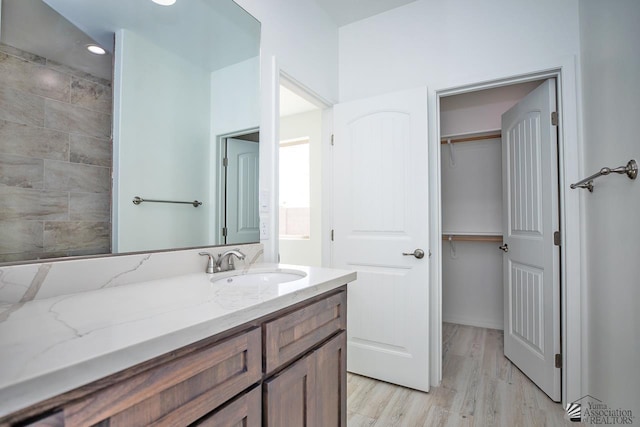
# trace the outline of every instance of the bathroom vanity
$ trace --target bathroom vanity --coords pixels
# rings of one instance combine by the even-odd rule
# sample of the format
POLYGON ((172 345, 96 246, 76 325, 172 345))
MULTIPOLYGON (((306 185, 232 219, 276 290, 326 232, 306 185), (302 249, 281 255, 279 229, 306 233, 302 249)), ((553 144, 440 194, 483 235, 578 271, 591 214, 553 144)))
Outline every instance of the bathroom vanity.
MULTIPOLYGON (((292 271, 302 272, 306 276, 284 283, 270 283, 268 274, 243 281, 242 273, 195 274, 33 301, 17 306, 0 324, 0 425, 55 426, 111 426, 184 425, 221 426, 346 425, 346 284, 357 278, 354 272, 331 269, 291 266, 292 271)), ((289 267, 273 265, 257 270, 253 267, 244 273, 259 271, 287 274, 289 267)))

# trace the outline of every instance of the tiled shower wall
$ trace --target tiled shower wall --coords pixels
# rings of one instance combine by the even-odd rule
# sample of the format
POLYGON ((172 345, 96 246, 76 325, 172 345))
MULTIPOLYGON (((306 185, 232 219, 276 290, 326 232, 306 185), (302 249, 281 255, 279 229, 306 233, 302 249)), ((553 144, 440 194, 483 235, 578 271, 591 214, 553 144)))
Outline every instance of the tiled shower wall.
POLYGON ((74 255, 84 255, 110 252, 111 238, 111 177, 112 155, 111 131, 112 125, 112 83, 0 43, 0 262, 74 255))

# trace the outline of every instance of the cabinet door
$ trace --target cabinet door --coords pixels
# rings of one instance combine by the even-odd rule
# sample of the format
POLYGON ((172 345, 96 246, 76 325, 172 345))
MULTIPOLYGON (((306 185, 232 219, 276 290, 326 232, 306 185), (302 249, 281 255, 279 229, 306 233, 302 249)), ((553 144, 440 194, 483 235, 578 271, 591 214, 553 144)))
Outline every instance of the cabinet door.
POLYGON ((310 350, 319 343, 333 335, 338 331, 346 329, 346 291, 321 300, 264 324, 266 375, 272 372, 310 350))
POLYGON ((315 355, 311 354, 298 361, 265 383, 263 388, 264 396, 264 418, 266 427, 280 427, 284 426, 309 427, 315 425, 316 419, 316 406, 315 391, 316 387, 315 362, 315 355))
POLYGON ((262 423, 261 410, 261 388, 258 386, 251 391, 237 398, 229 404, 210 415, 205 417, 197 422, 192 426, 197 427, 260 427, 262 423))
POLYGON ((317 421, 316 425, 321 426, 346 426, 346 332, 343 331, 321 347, 315 352, 316 366, 316 407, 317 421))
POLYGON ((186 425, 194 422, 231 399, 261 379, 261 330, 257 328, 139 374, 65 407, 65 422, 68 427, 92 425, 104 421, 111 427, 162 426, 186 425))

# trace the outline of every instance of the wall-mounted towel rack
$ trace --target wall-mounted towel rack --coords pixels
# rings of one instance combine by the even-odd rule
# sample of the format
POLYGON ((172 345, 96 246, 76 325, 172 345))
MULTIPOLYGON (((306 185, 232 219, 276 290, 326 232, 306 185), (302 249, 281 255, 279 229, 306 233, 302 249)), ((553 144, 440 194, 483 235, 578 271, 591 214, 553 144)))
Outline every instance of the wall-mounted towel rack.
POLYGON ((133 204, 138 205, 139 205, 144 202, 162 203, 185 204, 189 204, 196 208, 201 205, 202 205, 202 202, 195 200, 191 202, 189 201, 180 201, 160 200, 148 199, 144 199, 136 195, 133 199, 133 204))
POLYGON ((625 174, 632 180, 636 180, 638 173, 638 166, 635 160, 631 159, 626 166, 622 166, 615 168, 611 168, 605 167, 601 169, 596 173, 574 184, 569 185, 571 189, 580 188, 588 189, 592 193, 594 188, 593 182, 597 177, 609 175, 610 173, 625 174))

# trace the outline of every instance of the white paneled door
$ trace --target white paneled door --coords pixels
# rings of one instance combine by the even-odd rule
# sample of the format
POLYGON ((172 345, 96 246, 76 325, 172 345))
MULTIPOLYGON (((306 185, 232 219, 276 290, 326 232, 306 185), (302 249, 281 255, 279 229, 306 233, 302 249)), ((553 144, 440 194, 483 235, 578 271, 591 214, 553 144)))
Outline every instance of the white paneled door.
POLYGON ((226 156, 227 160, 226 175, 226 193, 225 216, 227 232, 225 243, 233 244, 259 242, 258 184, 259 172, 259 143, 232 138, 226 138, 226 156))
POLYGON ((556 110, 556 81, 550 78, 502 116, 503 170, 503 214, 504 242, 508 251, 504 253, 504 304, 505 310, 504 351, 506 356, 535 383, 556 402, 560 400, 560 369, 555 367, 555 355, 560 353, 560 298, 559 275, 559 247, 554 244, 554 232, 559 231, 558 196, 557 129, 552 123, 552 115, 556 110))
POLYGON ((334 267, 357 270, 359 279, 348 287, 348 371, 423 391, 429 390, 429 333, 428 329, 429 299, 428 197, 427 94, 426 87, 336 105, 334 111, 335 140, 333 149, 334 169, 333 183, 334 203, 334 241, 332 247, 332 259, 334 267))

